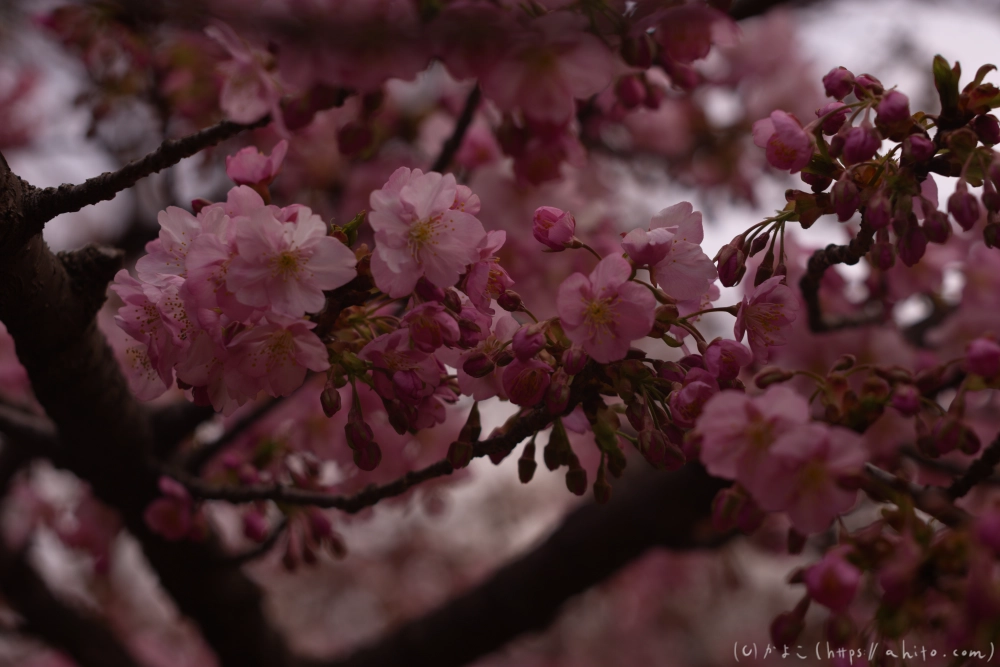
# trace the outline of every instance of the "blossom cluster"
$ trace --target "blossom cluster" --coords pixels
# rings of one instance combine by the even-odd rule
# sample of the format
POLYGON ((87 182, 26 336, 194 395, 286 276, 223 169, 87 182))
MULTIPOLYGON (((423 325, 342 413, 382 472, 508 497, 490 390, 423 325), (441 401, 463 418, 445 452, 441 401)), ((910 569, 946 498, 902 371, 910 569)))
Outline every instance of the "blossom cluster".
POLYGON ((137 280, 124 269, 118 273, 112 286, 123 302, 115 321, 135 342, 125 350, 129 380, 139 398, 155 398, 175 383, 190 390, 195 401, 229 412, 265 391, 272 396, 286 396, 303 383, 307 370, 324 371, 329 367, 327 349, 313 331, 316 325, 305 316, 323 310, 326 291, 345 285, 356 276, 356 255, 339 240, 329 235, 328 225, 307 207, 298 205, 281 208, 265 204, 261 196, 247 184, 232 188, 225 203, 202 205, 196 216, 175 206, 159 213, 160 237, 147 245, 147 254, 136 263, 137 280))

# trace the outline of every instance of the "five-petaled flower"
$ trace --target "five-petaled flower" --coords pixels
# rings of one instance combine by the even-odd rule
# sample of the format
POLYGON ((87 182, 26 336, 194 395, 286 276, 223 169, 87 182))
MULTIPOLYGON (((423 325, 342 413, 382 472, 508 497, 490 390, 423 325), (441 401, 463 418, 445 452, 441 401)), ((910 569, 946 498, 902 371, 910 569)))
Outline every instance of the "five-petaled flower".
POLYGON ((616 254, 604 258, 587 277, 578 272, 570 276, 560 286, 557 299, 557 308, 565 332, 571 341, 580 345, 596 362, 605 363, 624 358, 632 341, 644 337, 652 328, 656 303, 654 297, 645 287, 630 281, 631 267, 629 262, 616 254))

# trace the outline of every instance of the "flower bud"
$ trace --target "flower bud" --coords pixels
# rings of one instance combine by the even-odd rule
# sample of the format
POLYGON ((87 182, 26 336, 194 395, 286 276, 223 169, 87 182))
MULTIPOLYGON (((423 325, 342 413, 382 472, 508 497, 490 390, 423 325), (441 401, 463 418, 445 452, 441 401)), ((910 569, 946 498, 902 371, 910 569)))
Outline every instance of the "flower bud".
POLYGON ((552 250, 558 252, 566 249, 574 238, 576 223, 574 217, 570 213, 554 207, 543 206, 536 209, 533 219, 533 235, 535 239, 552 250))
POLYGON ((968 344, 966 349, 965 368, 967 372, 987 378, 992 378, 1000 374, 1000 346, 993 340, 986 338, 977 338, 968 344))
POLYGON ((608 482, 607 483, 605 468, 602 460, 602 465, 598 468, 597 478, 593 486, 593 491, 597 504, 605 504, 610 501, 612 493, 612 488, 608 482))
POLYGON ((261 543, 265 541, 268 535, 268 523, 263 513, 257 509, 252 509, 243 514, 243 535, 253 542, 261 543))
POLYGON ((204 198, 200 198, 191 199, 191 204, 192 210, 195 215, 199 214, 204 207, 211 205, 212 202, 204 198))
POLYGON ((923 226, 925 234, 929 242, 940 244, 944 244, 950 236, 951 232, 951 224, 947 214, 937 210, 933 210, 926 214, 923 226))
POLYGON ((589 356, 580 347, 574 346, 564 351, 562 355, 562 363, 563 367, 569 375, 575 375, 581 372, 584 368, 589 360, 589 356))
POLYGON ((844 137, 843 158, 847 164, 852 165, 868 161, 875 155, 881 144, 880 140, 871 127, 858 126, 850 129, 844 137))
POLYGON ((563 368, 559 368, 552 376, 550 385, 546 391, 545 398, 546 408, 551 415, 560 415, 565 411, 568 405, 570 393, 570 377, 563 368))
MULTIPOLYGON (((444 302, 446 294, 444 290, 430 282, 427 278, 422 276, 417 282, 414 291, 415 294, 425 301, 444 302)), ((461 306, 459 301, 458 310, 460 310, 461 306)), ((450 309, 456 310, 454 307, 450 309)))
POLYGON ((742 251, 730 245, 725 245, 720 251, 718 258, 718 272, 721 284, 726 287, 731 287, 739 283, 746 271, 745 257, 742 251))
POLYGON ((871 198, 865 210, 865 218, 871 227, 877 230, 887 227, 892 220, 893 212, 891 200, 884 188, 880 188, 871 198))
POLYGON ((498 296, 497 303, 502 309, 508 312, 517 312, 521 310, 523 302, 519 294, 511 290, 506 290, 498 296))
POLYGON ((515 358, 504 370, 502 377, 502 383, 509 400, 516 405, 525 406, 534 406, 540 402, 549 386, 552 368, 538 359, 531 359, 525 362, 515 358))
POLYGON ((630 36, 623 38, 621 46, 621 54, 624 61, 630 66, 645 70, 652 65, 656 55, 657 45, 653 36, 645 32, 641 32, 638 36, 630 36))
POLYGON ((329 418, 336 414, 342 408, 342 398, 340 392, 331 384, 327 384, 321 394, 320 397, 321 404, 324 414, 329 418))
POLYGON ((852 92, 855 81, 853 73, 843 67, 836 67, 826 74, 822 79, 826 95, 837 100, 841 100, 852 92))
POLYGON ((991 114, 983 114, 975 118, 972 123, 972 127, 980 141, 984 144, 991 146, 1000 142, 1000 124, 995 116, 991 114))
POLYGON ((907 96, 897 91, 893 90, 886 93, 876 107, 877 115, 877 120, 889 125, 895 124, 910 120, 911 116, 907 96))
POLYGON ((360 469, 367 472, 373 471, 380 463, 382 456, 379 446, 373 441, 366 443, 362 448, 354 449, 353 458, 355 465, 360 469))
POLYGON ((978 220, 980 216, 979 204, 977 198, 967 191, 964 181, 961 181, 956 190, 949 198, 948 203, 948 210, 958 224, 966 231, 972 228, 978 220))
POLYGON ((646 95, 646 88, 642 81, 636 76, 624 76, 618 82, 615 88, 615 91, 619 101, 625 109, 633 109, 644 103, 646 95))
POLYGON ((989 248, 997 247, 1000 243, 1000 225, 993 223, 984 226, 983 233, 984 244, 989 248))
POLYGON ((837 182, 833 187, 831 194, 832 202, 839 221, 844 222, 850 219, 858 209, 861 202, 859 189, 847 172, 837 182))
POLYGON ((918 263, 926 251, 927 239, 921 227, 913 219, 908 226, 904 234, 898 237, 897 242, 897 251, 900 258, 906 266, 911 267, 918 263))
POLYGON ((922 162, 930 159, 934 154, 936 150, 934 143, 929 139, 921 135, 914 134, 907 137, 903 142, 903 156, 908 157, 917 162, 922 162))
POLYGON ((858 568, 846 560, 844 548, 835 548, 830 551, 817 563, 806 570, 803 579, 808 593, 812 599, 836 612, 844 612, 854 599, 861 579, 861 573, 858 568))
POLYGON ((822 122, 822 129, 824 134, 828 136, 835 135, 841 129, 847 118, 851 108, 838 101, 829 103, 816 111, 817 118, 825 118, 822 122))
POLYGON ((578 496, 582 496, 586 492, 587 484, 587 472, 580 466, 578 460, 575 467, 571 466, 566 474, 565 481, 568 490, 578 496))
POLYGON ((542 330, 542 326, 535 324, 523 326, 514 333, 511 346, 516 357, 522 361, 526 361, 534 356, 545 347, 546 341, 546 337, 542 330))
POLYGON ((880 81, 869 74, 861 74, 854 78, 854 91, 857 98, 861 99, 866 96, 874 96, 881 95, 884 89, 880 81))

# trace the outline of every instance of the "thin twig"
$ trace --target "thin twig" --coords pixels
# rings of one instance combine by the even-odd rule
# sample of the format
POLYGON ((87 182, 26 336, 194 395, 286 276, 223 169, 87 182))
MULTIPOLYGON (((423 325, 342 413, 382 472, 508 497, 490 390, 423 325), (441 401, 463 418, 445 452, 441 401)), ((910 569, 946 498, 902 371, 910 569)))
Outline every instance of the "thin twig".
POLYGON ((829 245, 823 249, 816 250, 808 261, 807 272, 801 279, 799 285, 806 304, 810 330, 815 333, 832 331, 840 329, 870 325, 882 321, 883 314, 872 315, 864 314, 853 317, 842 317, 836 320, 827 321, 823 315, 819 298, 819 293, 823 276, 830 267, 837 264, 855 265, 869 251, 874 241, 875 230, 864 221, 859 232, 847 245, 829 245))
POLYGON ((481 98, 481 90, 477 83, 470 92, 461 113, 456 122, 453 132, 443 145, 440 153, 430 168, 431 171, 443 172, 449 165, 460 147, 467 130, 473 119, 481 98))
POLYGON ((114 172, 107 172, 76 185, 64 184, 54 188, 32 189, 24 210, 33 234, 40 232, 45 223, 60 214, 73 212, 102 201, 113 199, 118 193, 131 187, 139 180, 176 164, 181 161, 244 131, 262 127, 271 121, 269 116, 251 124, 242 124, 224 121, 183 138, 164 141, 157 149, 145 156, 131 162, 114 172))
POLYGON ((193 451, 182 465, 185 470, 194 474, 199 474, 207 463, 263 417, 269 413, 285 400, 281 397, 276 398, 270 398, 237 421, 232 427, 215 440, 193 451))
POLYGON ((890 491, 900 492, 910 497, 916 508, 935 518, 943 524, 952 527, 962 526, 970 522, 972 518, 966 511, 955 506, 944 489, 940 487, 918 485, 890 473, 869 463, 865 467, 866 478, 861 479, 862 487, 869 496, 882 501, 895 502, 890 491))
POLYGON ((288 522, 287 518, 282 518, 278 525, 274 528, 264 541, 244 552, 225 559, 223 564, 234 567, 239 567, 255 560, 267 554, 276 544, 282 535, 288 527, 288 522))

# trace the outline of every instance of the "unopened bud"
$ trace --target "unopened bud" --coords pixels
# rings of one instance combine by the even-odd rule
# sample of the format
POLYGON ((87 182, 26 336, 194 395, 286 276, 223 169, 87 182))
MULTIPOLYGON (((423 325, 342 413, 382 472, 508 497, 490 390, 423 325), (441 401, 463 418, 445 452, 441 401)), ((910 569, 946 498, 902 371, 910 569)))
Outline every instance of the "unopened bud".
POLYGON ((450 444, 447 454, 447 459, 454 469, 459 469, 467 467, 471 461, 473 453, 473 448, 471 443, 467 442, 456 441, 450 444))
POLYGON ((474 378, 481 378, 486 376, 493 372, 496 367, 495 363, 484 352, 474 352, 463 364, 462 368, 465 373, 474 378))
POLYGON ((365 446, 354 450, 353 457, 356 466, 363 471, 369 472, 377 468, 382 458, 382 454, 378 444, 373 441, 367 443, 365 446))
POLYGON ((342 398, 340 392, 330 384, 327 384, 320 396, 321 405, 325 415, 329 418, 335 415, 342 408, 342 398))
POLYGON ((523 302, 519 294, 511 290, 506 290, 498 296, 497 303, 501 308, 508 312, 518 312, 522 307, 523 302))
POLYGON ((578 496, 582 496, 586 492, 587 484, 587 472, 577 463, 577 467, 571 467, 567 472, 565 479, 567 489, 572 493, 578 496))
POLYGON ((526 484, 531 481, 537 467, 535 459, 536 446, 534 442, 530 442, 525 448, 521 456, 518 460, 518 471, 519 479, 522 484, 526 484))

